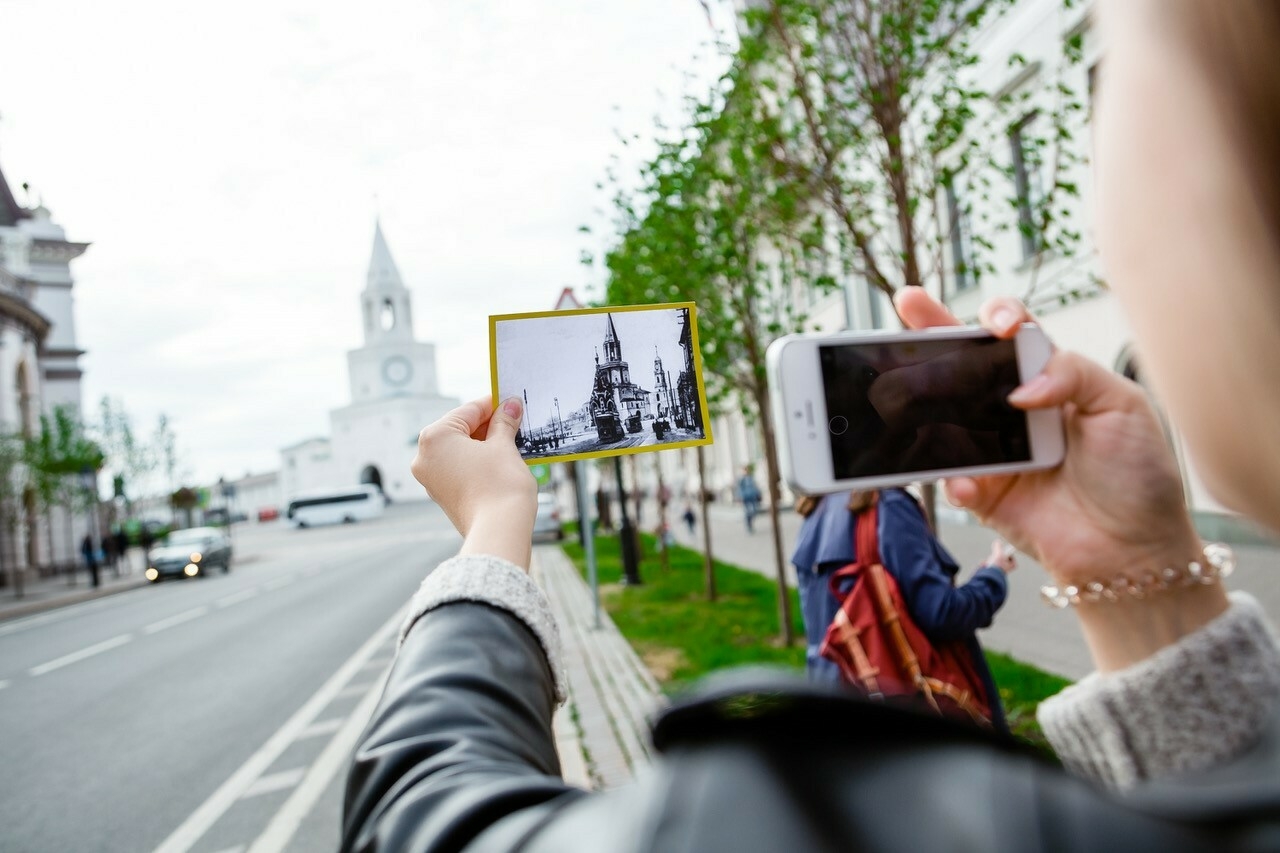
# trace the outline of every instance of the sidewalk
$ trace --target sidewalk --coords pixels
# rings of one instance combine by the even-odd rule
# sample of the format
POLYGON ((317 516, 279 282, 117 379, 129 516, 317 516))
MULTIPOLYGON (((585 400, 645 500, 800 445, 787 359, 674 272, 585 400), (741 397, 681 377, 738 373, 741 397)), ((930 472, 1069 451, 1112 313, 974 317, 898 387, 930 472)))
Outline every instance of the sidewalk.
MULTIPOLYGON (((1069 612, 1052 610, 1042 603, 1038 589, 1051 581, 1046 571, 1029 556, 1019 553, 1017 570, 1010 576, 1010 596, 990 628, 979 632, 979 641, 988 649, 1003 652, 1040 668, 1075 680, 1084 676, 1094 668, 1076 619, 1069 612)), ((713 552, 717 559, 774 578, 772 534, 767 512, 756 517, 754 534, 747 534, 740 505, 712 505, 709 509, 713 552)), ((1227 584, 1230 589, 1249 591, 1275 619, 1280 613, 1280 549, 1263 545, 1233 544, 1238 563, 1236 573, 1227 584)), ((971 521, 967 513, 940 506, 940 539, 962 567, 961 582, 986 558, 996 533, 971 521)), ((679 544, 702 551, 701 519, 695 534, 690 534, 679 515, 684 505, 673 502, 667 520, 679 544)), ((784 560, 790 557, 802 519, 790 508, 780 512, 784 560)), ((647 531, 657 526, 657 507, 651 502, 645 505, 642 519, 647 531)), ((794 569, 788 564, 788 583, 795 585, 794 569)))
POLYGON ((534 550, 532 575, 545 589, 562 634, 569 699, 555 714, 554 727, 564 778, 572 784, 597 791, 627 783, 652 762, 648 719, 666 703, 657 683, 608 616, 602 609, 600 629, 593 626, 593 606, 587 584, 558 545, 537 545, 534 550))
POLYGON ((22 596, 18 598, 13 585, 0 588, 0 622, 103 597, 132 589, 147 583, 137 560, 127 566, 122 562, 119 577, 111 568, 103 567, 99 570, 100 586, 96 588, 90 586, 89 572, 80 566, 73 576, 61 575, 41 578, 32 571, 27 571, 22 596))

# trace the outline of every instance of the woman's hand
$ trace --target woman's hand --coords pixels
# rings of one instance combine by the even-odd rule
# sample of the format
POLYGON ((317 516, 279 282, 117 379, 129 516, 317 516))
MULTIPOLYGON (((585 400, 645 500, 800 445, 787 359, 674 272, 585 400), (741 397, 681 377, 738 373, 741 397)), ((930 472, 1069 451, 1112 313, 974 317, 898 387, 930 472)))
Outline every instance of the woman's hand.
POLYGON ((508 399, 495 411, 489 398, 481 398, 453 410, 420 432, 417 454, 411 466, 414 475, 466 539, 460 553, 482 553, 500 557, 528 568, 536 506, 537 484, 513 442, 522 416, 522 405, 517 398, 508 399))
POLYGON ((992 549, 988 558, 984 565, 995 567, 1001 570, 1007 575, 1016 569, 1015 551, 999 539, 995 539, 992 544, 992 549))
MULTIPOLYGON (((1124 576, 1137 581, 1145 572, 1183 566, 1200 555, 1202 546, 1185 505, 1180 474, 1155 411, 1140 386, 1074 353, 1057 351, 1042 373, 1014 391, 1008 402, 1026 410, 1061 406, 1066 437, 1066 459, 1057 469, 1004 476, 950 478, 945 485, 950 502, 967 509, 1045 567, 1060 585, 1077 585, 1124 576)), ((1134 662, 1223 612, 1226 597, 1218 586, 1165 592, 1147 598, 1142 609, 1104 601, 1078 607, 1097 663, 1104 671, 1134 662), (1102 633, 1090 630, 1089 619, 1096 614, 1101 623, 1102 633)), ((895 301, 905 323, 912 328, 958 324, 954 317, 920 288, 904 288, 895 301)), ((999 338, 1012 338, 1021 324, 1033 320, 1022 304, 1012 298, 989 300, 980 311, 981 324, 999 338)))

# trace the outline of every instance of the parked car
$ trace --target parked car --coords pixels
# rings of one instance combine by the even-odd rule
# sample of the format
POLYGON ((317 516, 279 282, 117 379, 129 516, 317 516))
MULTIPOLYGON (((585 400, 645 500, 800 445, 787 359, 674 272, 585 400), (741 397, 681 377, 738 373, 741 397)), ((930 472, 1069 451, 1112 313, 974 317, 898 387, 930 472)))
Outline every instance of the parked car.
POLYGON ((167 577, 208 577, 215 568, 220 568, 224 574, 230 571, 232 556, 231 542, 223 531, 212 527, 200 527, 171 532, 148 552, 148 560, 145 575, 149 581, 156 582, 167 577))
POLYGON ((262 508, 257 511, 257 520, 260 522, 266 522, 275 520, 279 518, 279 511, 274 507, 265 507, 267 508, 262 508))
POLYGON ((537 511, 534 529, 534 538, 548 535, 557 540, 563 539, 564 535, 561 524, 560 515, 554 495, 546 493, 539 493, 537 497, 537 511))

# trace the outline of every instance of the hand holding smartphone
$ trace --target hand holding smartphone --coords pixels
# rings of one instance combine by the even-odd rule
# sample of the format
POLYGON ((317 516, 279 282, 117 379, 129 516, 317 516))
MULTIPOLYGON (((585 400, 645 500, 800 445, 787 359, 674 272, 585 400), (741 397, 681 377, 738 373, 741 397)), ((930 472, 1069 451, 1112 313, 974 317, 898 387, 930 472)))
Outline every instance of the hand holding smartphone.
POLYGON ((781 338, 769 348, 768 357, 775 421, 779 428, 783 473, 793 488, 813 495, 848 489, 882 488, 944 477, 1006 474, 1054 467, 1062 462, 1065 448, 1060 410, 1048 409, 1024 412, 1007 403, 1009 393, 1042 371, 1053 350, 1040 328, 1026 323, 1012 339, 1000 340, 980 328, 948 327, 921 332, 796 335, 781 338))

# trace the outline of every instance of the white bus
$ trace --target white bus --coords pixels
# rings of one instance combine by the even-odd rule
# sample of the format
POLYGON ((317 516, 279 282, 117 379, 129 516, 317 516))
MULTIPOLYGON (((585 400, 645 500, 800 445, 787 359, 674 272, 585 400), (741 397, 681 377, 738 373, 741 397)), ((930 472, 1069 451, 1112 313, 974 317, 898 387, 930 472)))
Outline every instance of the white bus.
POLYGON ((377 485, 366 484, 343 489, 315 492, 296 497, 289 502, 285 521, 295 527, 300 528, 331 524, 348 523, 376 517, 382 513, 386 502, 383 494, 377 485))

